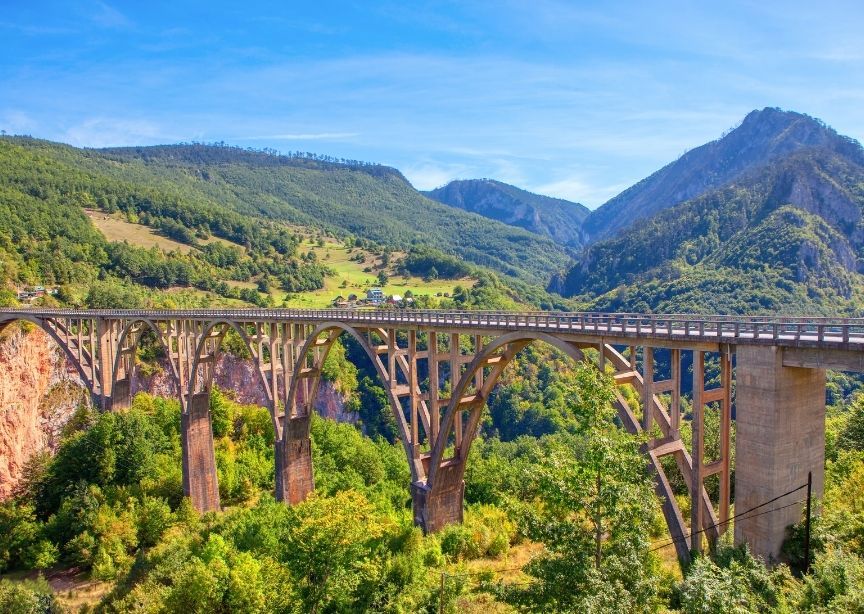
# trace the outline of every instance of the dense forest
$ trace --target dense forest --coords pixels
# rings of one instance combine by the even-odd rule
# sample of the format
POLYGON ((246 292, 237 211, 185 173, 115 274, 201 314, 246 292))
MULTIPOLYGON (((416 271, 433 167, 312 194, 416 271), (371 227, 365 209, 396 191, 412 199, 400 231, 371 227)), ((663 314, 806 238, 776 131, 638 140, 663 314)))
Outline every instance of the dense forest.
MULTIPOLYGON (((492 404, 486 438, 475 447, 466 478, 466 522, 425 537, 412 523, 408 468, 400 445, 389 442, 386 425, 366 413, 365 436, 356 426, 317 419, 312 423, 316 494, 305 503, 291 508, 273 500, 272 424, 264 408, 240 405, 216 389, 211 397, 220 491, 226 511, 200 516, 182 499, 178 402, 138 394, 128 412, 101 414, 82 406, 66 427, 57 455, 33 457, 15 497, 0 506, 0 569, 7 571, 75 566, 106 587, 95 612, 156 612, 467 611, 654 612, 859 611, 864 605, 864 557, 859 531, 864 500, 864 403, 860 397, 830 418, 826 493, 814 533, 815 562, 809 575, 800 576, 801 529, 792 530, 788 544, 790 565, 768 569, 744 550, 722 542, 709 557, 699 558, 680 575, 662 555, 668 538, 637 441, 614 424, 613 382, 588 364, 554 369, 529 354, 506 388, 530 386, 539 368, 547 399, 523 412, 524 419, 515 427, 502 405, 492 404), (549 423, 528 417, 551 406, 549 423), (593 488, 598 475, 603 488, 593 488)), ((44 581, 13 582, 0 579, 0 611, 61 612, 65 600, 55 597, 44 581)), ((352 370, 345 352, 337 351, 327 370, 330 378, 352 370)))

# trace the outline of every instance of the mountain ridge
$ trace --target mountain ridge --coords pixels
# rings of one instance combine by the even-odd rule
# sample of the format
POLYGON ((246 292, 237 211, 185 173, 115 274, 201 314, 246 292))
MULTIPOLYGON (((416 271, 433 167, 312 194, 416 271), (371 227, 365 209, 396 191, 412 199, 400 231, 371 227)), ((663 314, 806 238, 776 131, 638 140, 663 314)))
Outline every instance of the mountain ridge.
POLYGON ((551 239, 562 245, 577 248, 583 246, 585 238, 581 227, 590 212, 584 205, 563 199, 537 194, 500 181, 485 179, 453 180, 444 186, 423 193, 428 197, 447 205, 479 214, 551 239))
POLYGON ((739 125, 721 137, 691 150, 611 199, 592 212, 584 224, 584 229, 592 243, 607 238, 633 224, 636 220, 648 218, 664 209, 697 197, 709 191, 727 184, 741 175, 798 150, 815 147, 828 146, 864 160, 860 147, 854 140, 840 135, 822 122, 805 114, 768 107, 748 113, 739 125))
POLYGON ((553 278, 553 288, 566 296, 581 295, 594 309, 705 310, 706 304, 719 311, 788 311, 793 304, 800 311, 858 313, 857 302, 861 292, 864 267, 864 149, 854 140, 842 137, 815 120, 809 120, 832 138, 816 145, 795 147, 763 164, 754 165, 725 184, 665 209, 590 245, 579 255, 578 262, 563 279, 553 278))

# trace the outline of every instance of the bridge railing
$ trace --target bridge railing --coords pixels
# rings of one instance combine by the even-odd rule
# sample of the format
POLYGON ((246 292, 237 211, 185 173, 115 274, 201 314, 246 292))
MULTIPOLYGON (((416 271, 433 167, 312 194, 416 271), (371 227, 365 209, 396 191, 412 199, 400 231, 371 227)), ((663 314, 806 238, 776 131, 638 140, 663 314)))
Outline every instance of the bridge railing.
POLYGON ((583 332, 690 339, 699 338, 721 341, 789 342, 804 341, 835 344, 864 343, 864 318, 733 316, 689 314, 647 314, 625 313, 477 311, 392 309, 249 309, 214 310, 85 310, 57 309, 24 309, 0 308, 0 314, 51 317, 88 317, 172 319, 227 319, 239 321, 266 320, 297 320, 315 322, 338 321, 388 325, 404 323, 425 326, 510 330, 528 329, 552 332, 583 332))

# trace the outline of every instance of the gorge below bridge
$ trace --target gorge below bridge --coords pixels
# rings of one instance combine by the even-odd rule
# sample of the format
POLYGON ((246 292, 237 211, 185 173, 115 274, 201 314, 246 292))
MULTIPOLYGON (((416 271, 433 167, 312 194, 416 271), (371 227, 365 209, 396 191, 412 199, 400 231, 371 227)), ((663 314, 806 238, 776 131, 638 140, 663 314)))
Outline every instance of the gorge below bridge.
MULTIPOLYGON (((813 318, 776 318, 640 314, 469 312, 402 310, 131 310, 0 309, 0 330, 22 320, 43 328, 60 346, 99 405, 108 412, 130 406, 136 350, 145 335, 154 336, 163 349, 180 392, 184 492, 200 512, 221 508, 208 400, 215 368, 226 334, 233 329, 248 347, 265 393, 275 432, 276 498, 289 503, 302 502, 314 488, 309 425, 325 359, 335 340, 348 334, 365 350, 385 387, 411 471, 414 521, 428 533, 462 520, 465 464, 479 429, 485 405, 502 372, 521 349, 537 341, 553 346, 574 360, 588 360, 612 376, 618 387, 630 385, 638 396, 641 411, 635 412, 619 388, 616 392, 617 417, 628 432, 650 434, 643 448, 679 559, 686 561, 703 547, 703 535, 714 542, 730 523, 733 393, 735 418, 735 501, 737 510, 749 510, 786 494, 812 479, 814 497, 821 496, 824 480, 825 369, 864 372, 864 320, 813 318), (689 488, 690 526, 685 523, 660 459, 671 455, 689 488), (682 364, 692 358, 692 443, 688 447, 681 438, 682 364), (719 457, 705 459, 705 414, 713 410, 719 416, 719 457), (706 390, 706 359, 719 366, 719 385, 706 390), (713 502, 705 487, 705 479, 717 474, 720 494, 713 502), (654 370, 658 360, 667 365, 668 377, 658 381, 654 370)), ((800 521, 803 504, 783 505, 772 511, 734 519, 735 542, 748 542, 753 552, 770 560, 779 555, 787 526, 800 521)))

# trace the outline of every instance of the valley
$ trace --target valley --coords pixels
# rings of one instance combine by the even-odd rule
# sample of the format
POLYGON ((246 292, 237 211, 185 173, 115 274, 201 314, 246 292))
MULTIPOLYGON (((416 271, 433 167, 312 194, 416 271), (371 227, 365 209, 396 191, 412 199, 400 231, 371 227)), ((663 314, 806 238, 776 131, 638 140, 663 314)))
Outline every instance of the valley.
MULTIPOLYGON (((426 399, 453 395, 452 377, 490 335, 417 334, 366 332, 378 350, 369 350, 350 334, 326 343, 330 353, 320 368, 320 396, 309 416, 314 494, 293 508, 278 502, 276 433, 252 349, 236 331, 223 330, 206 412, 212 426, 217 512, 198 513, 182 481, 184 424, 171 359, 155 334, 142 335, 130 351, 128 406, 104 413, 47 336, 28 325, 13 324, 0 331, 0 375, 15 383, 0 390, 4 402, 0 569, 17 583, 0 583, 0 603, 15 591, 54 600, 50 586, 17 581, 45 572, 62 607, 103 611, 439 611, 697 611, 701 608, 815 612, 856 602, 858 589, 830 592, 823 588, 842 567, 851 587, 864 585, 860 546, 844 518, 860 516, 862 382, 860 375, 829 370, 820 424, 824 424, 824 499, 814 530, 814 568, 804 575, 801 524, 793 517, 778 566, 768 566, 726 535, 711 554, 681 566, 639 442, 618 425, 646 421, 641 385, 647 354, 617 339, 608 346, 618 372, 588 348, 580 362, 548 343, 514 347, 491 360, 511 361, 476 412, 477 438, 464 469, 464 521, 424 534, 417 524, 400 422, 372 356, 391 348, 421 353, 413 376, 426 399), (441 367, 426 364, 434 340, 441 367)), ((29 299, 25 306, 122 309, 325 308, 337 305, 371 314, 411 309, 671 313, 859 317, 864 296, 864 155, 860 145, 807 115, 770 108, 752 112, 727 135, 689 152, 592 211, 574 202, 544 197, 495 180, 462 180, 425 193, 415 189, 397 169, 351 160, 198 144, 87 150, 27 137, 0 137, 0 307, 21 307, 17 291, 40 286, 58 291, 29 299), (372 287, 411 301, 374 305, 360 301, 372 287)), ((680 445, 693 446, 696 351, 674 356, 659 347, 653 360, 660 418, 672 412, 667 382, 679 378, 680 445)), ((687 471, 667 457, 660 464, 686 533, 695 525, 687 471)), ((720 461, 723 425, 716 401, 709 401, 703 417, 706 467, 720 461)), ((712 393, 732 368, 714 348, 704 355, 703 387, 712 393)), ((721 514, 723 481, 713 474, 704 481, 712 516, 721 514)), ((750 436, 735 418, 728 426, 730 441, 750 436)), ((418 434, 418 455, 432 454, 429 436, 418 434)), ((403 368, 396 354, 384 370, 403 368)))

